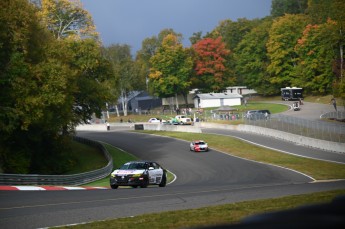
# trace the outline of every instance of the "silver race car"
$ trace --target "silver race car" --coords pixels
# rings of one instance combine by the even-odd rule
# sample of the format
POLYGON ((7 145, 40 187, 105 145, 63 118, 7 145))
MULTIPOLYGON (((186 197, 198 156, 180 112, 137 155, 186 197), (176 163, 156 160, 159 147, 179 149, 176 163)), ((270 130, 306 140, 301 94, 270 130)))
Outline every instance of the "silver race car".
POLYGON ((114 170, 111 174, 110 181, 110 185, 112 189, 116 189, 120 186, 131 186, 135 188, 139 186, 142 188, 146 188, 149 185, 159 185, 159 187, 165 187, 167 180, 166 174, 166 170, 159 165, 158 163, 150 161, 130 161, 121 166, 119 169, 114 170))

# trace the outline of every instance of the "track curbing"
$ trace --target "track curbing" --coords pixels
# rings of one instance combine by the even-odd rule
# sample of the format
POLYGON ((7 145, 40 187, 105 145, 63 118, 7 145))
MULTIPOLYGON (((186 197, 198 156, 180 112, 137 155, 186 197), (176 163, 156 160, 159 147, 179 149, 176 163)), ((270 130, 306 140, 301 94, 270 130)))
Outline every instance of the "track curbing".
POLYGON ((110 189, 107 187, 90 187, 72 186, 20 186, 14 185, 16 186, 0 186, 0 191, 58 191, 67 190, 71 191, 76 190, 101 190, 110 189))

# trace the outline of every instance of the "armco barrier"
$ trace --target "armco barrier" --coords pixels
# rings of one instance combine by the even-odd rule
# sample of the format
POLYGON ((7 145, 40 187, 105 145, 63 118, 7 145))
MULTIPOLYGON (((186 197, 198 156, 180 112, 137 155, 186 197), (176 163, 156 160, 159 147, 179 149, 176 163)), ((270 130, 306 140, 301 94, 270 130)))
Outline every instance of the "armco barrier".
POLYGON ((113 164, 112 157, 104 147, 103 145, 95 141, 90 140, 78 137, 74 137, 74 140, 98 148, 102 151, 108 162, 106 166, 100 169, 83 173, 70 175, 45 175, 29 174, 25 175, 17 174, 0 174, 0 184, 3 185, 80 185, 92 182, 103 178, 107 176, 111 173, 113 168, 113 164))

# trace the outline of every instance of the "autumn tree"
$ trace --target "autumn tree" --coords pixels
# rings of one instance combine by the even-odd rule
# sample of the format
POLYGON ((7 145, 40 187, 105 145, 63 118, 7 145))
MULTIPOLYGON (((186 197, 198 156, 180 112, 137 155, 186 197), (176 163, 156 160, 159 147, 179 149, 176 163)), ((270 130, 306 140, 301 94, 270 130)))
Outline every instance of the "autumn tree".
POLYGON ((150 60, 152 67, 149 76, 151 85, 156 95, 162 98, 170 97, 175 96, 178 94, 182 94, 184 96, 187 106, 187 97, 188 91, 190 87, 190 77, 192 69, 193 64, 192 59, 187 49, 183 48, 182 44, 178 41, 178 37, 172 34, 168 34, 163 40, 162 45, 158 49, 154 56, 150 60))
POLYGON ((198 41, 202 39, 202 33, 200 30, 199 32, 193 33, 191 37, 189 39, 191 44, 193 45, 197 43, 198 41))
POLYGON ((284 16, 286 14, 304 14, 307 8, 308 4, 308 0, 272 0, 271 12, 271 16, 276 17, 284 16))
POLYGON ((230 52, 225 46, 224 42, 222 41, 222 37, 219 37, 215 39, 209 38, 205 38, 196 43, 193 47, 196 54, 194 71, 195 69, 195 75, 193 78, 193 85, 198 88, 208 92, 211 91, 219 91, 225 88, 228 84, 228 77, 224 74, 226 70, 224 65, 227 56, 230 52))
POLYGON ((234 51, 235 52, 236 66, 236 70, 240 76, 242 75, 244 83, 247 87, 255 89, 259 94, 268 95, 276 93, 274 86, 270 82, 270 78, 266 71, 269 63, 269 59, 267 55, 267 51, 266 44, 268 40, 269 31, 272 24, 272 20, 267 18, 263 20, 261 24, 254 28, 248 33, 245 35, 234 51))
POLYGON ((7 48, 0 49, 0 78, 0 98, 1 102, 0 109, 0 147, 1 167, 5 172, 18 173, 25 173, 32 172, 37 173, 56 174, 69 170, 75 161, 66 155, 70 136, 66 134, 74 130, 74 126, 90 118, 92 113, 99 113, 107 96, 107 92, 102 85, 107 75, 108 65, 100 53, 99 42, 93 39, 83 39, 75 40, 75 36, 56 39, 51 32, 42 21, 37 8, 25 0, 6 0, 0 2, 0 46, 7 48))
MULTIPOLYGON (((122 107, 124 112, 124 116, 127 116, 128 106, 129 99, 134 90, 142 89, 140 81, 141 81, 138 76, 140 69, 133 60, 131 54, 129 45, 113 44, 106 48, 105 51, 107 58, 110 62, 112 66, 113 78, 112 83, 113 81, 113 87, 119 92, 119 96, 121 99, 122 107)), ((117 104, 117 101, 114 101, 115 106, 118 114, 119 115, 117 104)))
POLYGON ((141 49, 137 52, 136 59, 136 65, 138 69, 139 67, 139 78, 143 80, 144 78, 145 80, 146 86, 146 90, 149 92, 153 93, 151 87, 149 87, 149 80, 148 76, 150 71, 151 65, 150 59, 154 56, 157 51, 162 45, 164 38, 168 35, 172 34, 177 37, 179 43, 183 39, 182 34, 178 33, 177 33, 172 29, 163 29, 157 36, 153 36, 149 38, 147 38, 143 40, 141 49))
POLYGON ((95 29, 92 18, 88 12, 89 11, 84 10, 80 1, 81 0, 41 0, 41 9, 39 14, 47 26, 49 30, 53 32, 54 36, 58 39, 63 38, 70 36, 74 36, 77 38, 93 37, 97 37, 98 35, 95 29))
POLYGON ((333 25, 331 31, 336 30, 336 33, 332 32, 329 34, 333 37, 328 38, 333 40, 333 45, 338 47, 335 49, 333 49, 336 54, 334 61, 333 67, 333 71, 336 77, 333 83, 333 89, 332 93, 336 96, 342 97, 345 107, 345 86, 344 71, 345 67, 344 58, 345 32, 344 34, 345 22, 345 2, 341 0, 331 0, 327 1, 313 0, 308 0, 308 14, 314 25, 318 24, 319 25, 333 21, 333 25))
POLYGON ((59 168, 46 159, 42 161, 45 155, 49 154, 51 159, 61 159, 64 146, 59 146, 64 139, 58 135, 66 121, 59 119, 59 115, 66 110, 66 93, 69 87, 68 77, 74 73, 58 59, 50 54, 59 47, 49 32, 43 28, 37 15, 37 9, 31 4, 24 0, 6 0, 0 2, 0 24, 1 28, 0 37, 1 50, 0 71, 1 78, 0 83, 1 88, 0 93, 1 104, 0 109, 0 155, 2 164, 0 165, 5 172, 24 173, 34 171, 39 167, 34 163, 41 159, 42 165, 56 171, 61 171, 67 167, 59 168))
POLYGON ((238 21, 233 21, 229 19, 221 21, 217 27, 210 33, 205 36, 215 39, 220 36, 221 36, 223 41, 226 45, 226 48, 230 50, 234 50, 239 42, 242 40, 243 36, 250 32, 252 28, 253 28, 261 22, 257 19, 251 20, 249 20, 245 18, 240 18, 236 20, 238 21))
POLYGON ((74 73, 70 83, 74 82, 74 91, 70 91, 73 98, 73 112, 72 127, 81 123, 85 123, 93 117, 94 113, 97 117, 101 117, 103 109, 105 109, 106 103, 111 97, 110 92, 109 80, 112 74, 110 62, 105 57, 102 52, 99 42, 93 39, 88 38, 77 41, 70 39, 66 39, 62 41, 58 41, 60 45, 64 45, 65 53, 69 56, 65 57, 65 62, 74 73))
POLYGON ((298 43, 295 48, 299 56, 298 60, 297 73, 298 77, 294 80, 294 85, 302 85, 307 93, 318 94, 324 94, 332 92, 332 85, 335 79, 335 76, 332 68, 336 58, 335 51, 337 47, 335 37, 337 37, 337 30, 335 26, 336 22, 329 20, 328 22, 320 25, 307 25, 303 33, 303 35, 298 41, 298 43))
POLYGON ((269 59, 270 59, 270 63, 267 68, 267 72, 270 74, 270 83, 274 84, 276 88, 276 93, 279 93, 280 88, 288 86, 301 86, 299 85, 292 85, 296 77, 296 70, 298 54, 294 48, 298 40, 302 35, 303 30, 308 23, 308 18, 304 15, 288 15, 278 18, 273 24, 269 32, 269 37, 268 41, 266 45, 269 59))
POLYGON ((236 67, 237 63, 235 57, 235 50, 237 46, 241 41, 246 34, 248 33, 261 22, 257 19, 249 20, 245 18, 240 18, 236 20, 238 21, 233 21, 229 19, 221 21, 217 27, 204 37, 216 39, 217 37, 221 36, 226 48, 231 51, 228 55, 224 64, 226 68, 226 74, 232 79, 227 83, 230 83, 226 86, 231 86, 237 84, 243 84, 243 76, 236 71, 236 67))

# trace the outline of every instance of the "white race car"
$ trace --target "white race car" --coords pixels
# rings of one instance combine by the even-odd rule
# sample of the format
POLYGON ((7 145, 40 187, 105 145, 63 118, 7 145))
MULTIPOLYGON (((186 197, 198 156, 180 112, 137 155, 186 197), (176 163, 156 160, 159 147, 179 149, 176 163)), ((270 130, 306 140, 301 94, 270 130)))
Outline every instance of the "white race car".
POLYGON ((110 185, 112 189, 116 189, 120 186, 131 186, 135 188, 139 186, 142 188, 146 188, 149 185, 159 185, 159 187, 165 187, 167 179, 166 174, 166 170, 159 165, 158 163, 150 161, 130 161, 121 166, 119 169, 114 170, 111 174, 110 181, 110 185))
POLYGON ((198 152, 203 151, 208 151, 208 144, 202 140, 195 140, 190 143, 190 151, 198 152))

